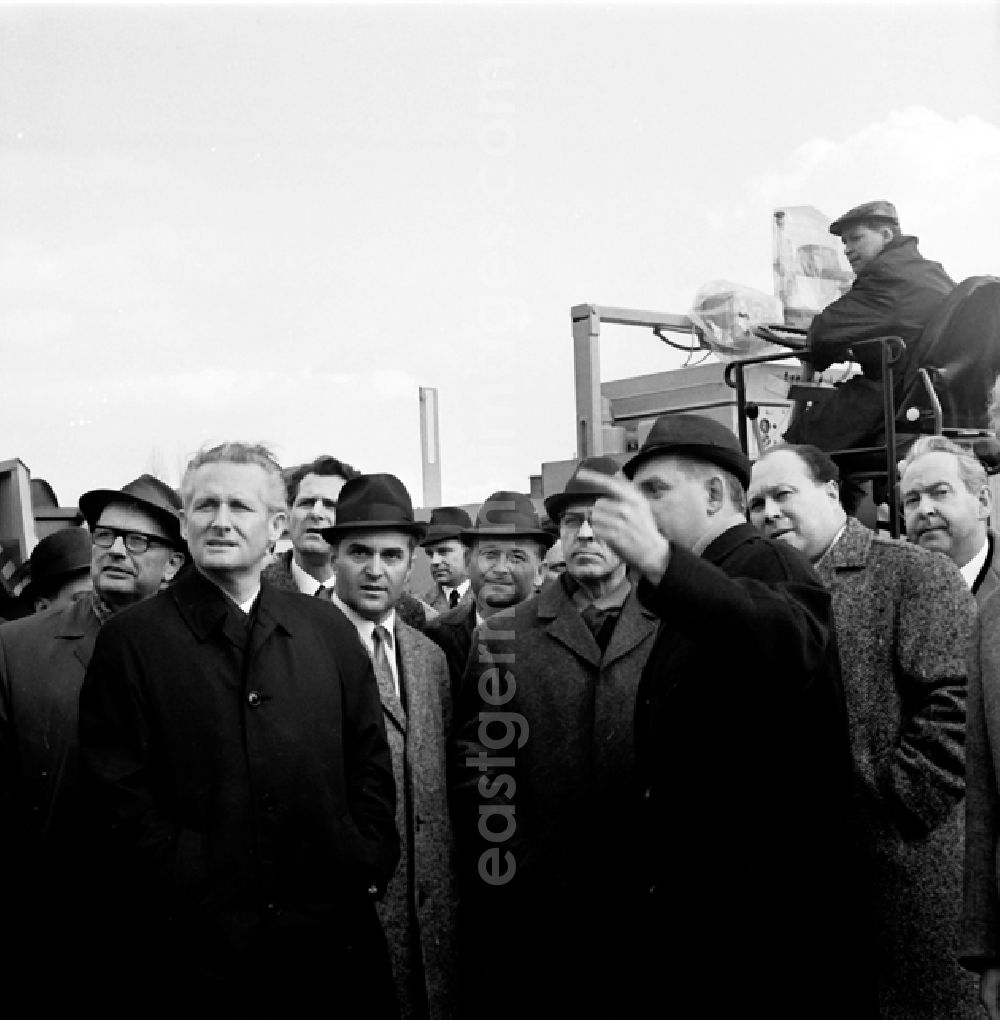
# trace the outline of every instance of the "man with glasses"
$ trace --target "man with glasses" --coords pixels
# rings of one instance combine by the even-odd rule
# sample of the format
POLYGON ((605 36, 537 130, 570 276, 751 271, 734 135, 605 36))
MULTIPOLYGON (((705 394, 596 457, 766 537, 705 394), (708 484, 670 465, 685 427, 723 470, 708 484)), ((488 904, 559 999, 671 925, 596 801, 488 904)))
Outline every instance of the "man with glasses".
POLYGON ((657 629, 657 616, 639 605, 624 561, 594 535, 589 516, 599 493, 578 479, 580 466, 612 476, 619 468, 610 456, 584 459, 562 492, 545 499, 546 513, 558 525, 567 571, 508 613, 492 615, 478 631, 458 704, 454 757, 456 823, 462 827, 464 849, 477 851, 464 873, 472 877, 474 968, 482 972, 469 984, 490 989, 489 1004, 476 1003, 478 1016, 509 1016, 526 1001, 538 1015, 571 1016, 633 1015, 640 1010, 628 997, 636 986, 631 977, 636 961, 637 915, 645 895, 634 863, 639 821, 632 726, 638 682, 657 629), (509 839, 495 841, 480 829, 484 812, 497 817, 488 828, 504 830, 498 819, 509 818, 509 839), (504 728, 500 714, 526 737, 498 750, 497 740, 504 728), (496 691, 492 677, 504 677, 496 691))
POLYGON ((78 696, 100 627, 117 612, 156 593, 176 576, 186 558, 180 530, 180 501, 175 491, 155 477, 143 475, 118 490, 91 490, 78 501, 93 538, 90 571, 94 591, 74 601, 0 627, 0 852, 10 909, 6 926, 15 955, 8 976, 33 991, 56 976, 70 985, 91 921, 83 900, 91 878, 83 837, 78 785, 78 696))

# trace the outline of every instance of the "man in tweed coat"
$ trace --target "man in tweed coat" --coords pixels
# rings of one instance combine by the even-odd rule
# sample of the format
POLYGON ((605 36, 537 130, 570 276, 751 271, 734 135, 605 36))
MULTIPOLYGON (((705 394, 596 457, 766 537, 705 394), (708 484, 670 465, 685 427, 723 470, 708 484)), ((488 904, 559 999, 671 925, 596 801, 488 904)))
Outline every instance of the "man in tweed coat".
POLYGON ((954 564, 909 543, 881 538, 845 514, 839 500, 837 467, 825 453, 812 446, 778 446, 767 451, 754 465, 749 494, 750 520, 766 534, 806 553, 832 593, 852 738, 856 799, 881 1017, 910 1020, 976 1017, 974 984, 957 964, 963 825, 961 801, 964 787, 965 654, 976 603, 954 564))
POLYGON ((415 547, 424 532, 424 525, 415 521, 409 495, 400 480, 391 474, 360 475, 345 484, 338 504, 336 525, 322 531, 332 548, 336 585, 332 600, 353 624, 374 662, 397 790, 396 823, 401 839, 401 860, 378 910, 387 937, 402 1020, 449 1020, 456 1015, 455 928, 457 896, 445 773, 445 737, 440 694, 447 689, 447 666, 444 654, 431 640, 401 620, 396 608, 411 571, 415 547))
MULTIPOLYGON (((633 864, 640 820, 632 732, 636 688, 656 631, 657 617, 639 604, 624 562, 594 536, 588 519, 597 494, 578 482, 575 473, 564 491, 545 500, 547 513, 560 524, 568 572, 535 597, 490 617, 476 633, 459 704, 461 720, 454 755, 456 825, 463 824, 463 846, 472 851, 469 870, 475 922, 469 964, 481 972, 470 986, 490 993, 469 1004, 468 1016, 516 1016, 518 1004, 531 1003, 534 1014, 553 1016, 632 1016, 637 1005, 626 998, 638 988, 629 975, 640 959, 635 944, 645 890, 633 864), (484 810, 495 810, 513 819, 511 838, 496 844, 479 835, 484 810), (521 749, 496 750, 495 736, 505 719, 517 719, 528 738, 521 749), (511 695, 500 708, 479 679, 500 666, 511 695), (510 881, 495 883, 478 873, 491 859, 495 848, 510 862, 510 881), (481 722, 493 719, 496 731, 484 732, 481 722), (484 796, 483 782, 495 791, 484 796)), ((581 464, 610 475, 619 469, 614 459, 599 456, 581 464)))

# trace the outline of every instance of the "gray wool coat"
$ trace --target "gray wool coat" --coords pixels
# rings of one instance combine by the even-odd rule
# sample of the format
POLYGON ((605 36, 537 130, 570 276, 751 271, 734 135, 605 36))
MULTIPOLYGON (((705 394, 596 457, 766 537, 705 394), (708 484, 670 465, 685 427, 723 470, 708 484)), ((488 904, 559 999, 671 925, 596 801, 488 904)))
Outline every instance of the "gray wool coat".
POLYGON ((445 741, 440 692, 446 689, 448 672, 444 654, 433 642, 397 618, 395 630, 397 665, 406 707, 398 697, 381 697, 397 792, 396 821, 401 837, 401 859, 385 896, 377 907, 390 948, 402 1019, 423 1015, 414 1002, 425 995, 428 1020, 446 1020, 456 1015, 455 935, 457 896, 451 824, 448 811, 445 769, 445 741), (419 952, 425 988, 413 988, 420 971, 412 967, 412 952, 419 952))
POLYGON ((975 601, 957 568, 946 556, 879 536, 849 517, 844 533, 815 566, 831 590, 850 725, 863 856, 865 860, 881 1018, 953 1020, 980 1016, 973 980, 957 964, 963 842, 964 740, 968 642, 976 611, 975 601))

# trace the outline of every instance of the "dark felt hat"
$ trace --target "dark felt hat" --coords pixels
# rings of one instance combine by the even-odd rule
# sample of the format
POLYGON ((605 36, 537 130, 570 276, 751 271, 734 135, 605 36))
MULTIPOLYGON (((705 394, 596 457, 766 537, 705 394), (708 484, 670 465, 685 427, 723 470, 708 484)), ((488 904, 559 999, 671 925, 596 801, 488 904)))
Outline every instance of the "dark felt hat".
POLYGON ((565 508, 569 503, 590 500, 595 500, 604 494, 595 490, 579 480, 578 476, 581 469, 586 469, 610 476, 615 475, 620 469, 620 465, 610 456, 596 456, 583 459, 576 467, 563 492, 547 497, 544 502, 547 514, 553 522, 558 523, 565 508))
POLYGON ((896 209, 892 203, 882 200, 877 200, 854 207, 832 222, 829 228, 829 233, 841 236, 846 227, 854 223, 874 220, 887 222, 899 227, 899 221, 896 209))
POLYGON ((183 551, 184 545, 180 529, 181 502, 176 490, 151 474, 144 474, 118 490, 97 489, 86 492, 79 498, 79 506, 89 527, 93 529, 107 505, 113 502, 133 503, 152 515, 163 527, 167 536, 177 548, 183 551))
POLYGON ((531 538, 541 543, 546 549, 554 543, 556 536, 542 528, 536 509, 530 497, 524 493, 502 490, 490 495, 479 509, 474 526, 463 530, 461 536, 467 545, 482 537, 515 538, 531 538))
POLYGON ((465 510, 459 507, 440 507, 433 509, 426 532, 421 544, 427 545, 446 540, 460 538, 463 530, 471 528, 472 524, 471 518, 465 510))
POLYGON ((669 454, 679 454, 721 466, 738 478, 745 489, 750 484, 751 462, 741 449, 738 439, 732 431, 714 419, 691 413, 668 414, 659 416, 638 452, 622 469, 627 478, 633 478, 638 466, 650 457, 669 454))
POLYGON ((347 533, 378 529, 391 529, 415 535, 419 542, 427 526, 415 520, 410 496, 402 482, 392 474, 361 474, 346 482, 340 492, 337 503, 335 525, 321 530, 322 537, 332 544, 338 543, 347 533))
POLYGON ((60 529, 42 538, 33 549, 29 558, 30 579, 24 593, 30 597, 50 583, 68 579, 78 574, 89 573, 91 565, 92 542, 90 533, 86 528, 74 526, 60 529))

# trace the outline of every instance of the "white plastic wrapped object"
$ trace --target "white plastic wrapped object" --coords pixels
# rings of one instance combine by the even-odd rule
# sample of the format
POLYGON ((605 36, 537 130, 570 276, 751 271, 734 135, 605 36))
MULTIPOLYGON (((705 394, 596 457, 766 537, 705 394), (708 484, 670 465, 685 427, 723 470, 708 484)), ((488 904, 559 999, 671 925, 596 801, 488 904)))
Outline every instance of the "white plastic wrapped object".
POLYGON ((701 343, 725 360, 784 350, 756 337, 753 331, 757 326, 783 323, 783 304, 776 296, 739 284, 720 280, 707 283, 698 289, 689 315, 698 328, 701 343))

